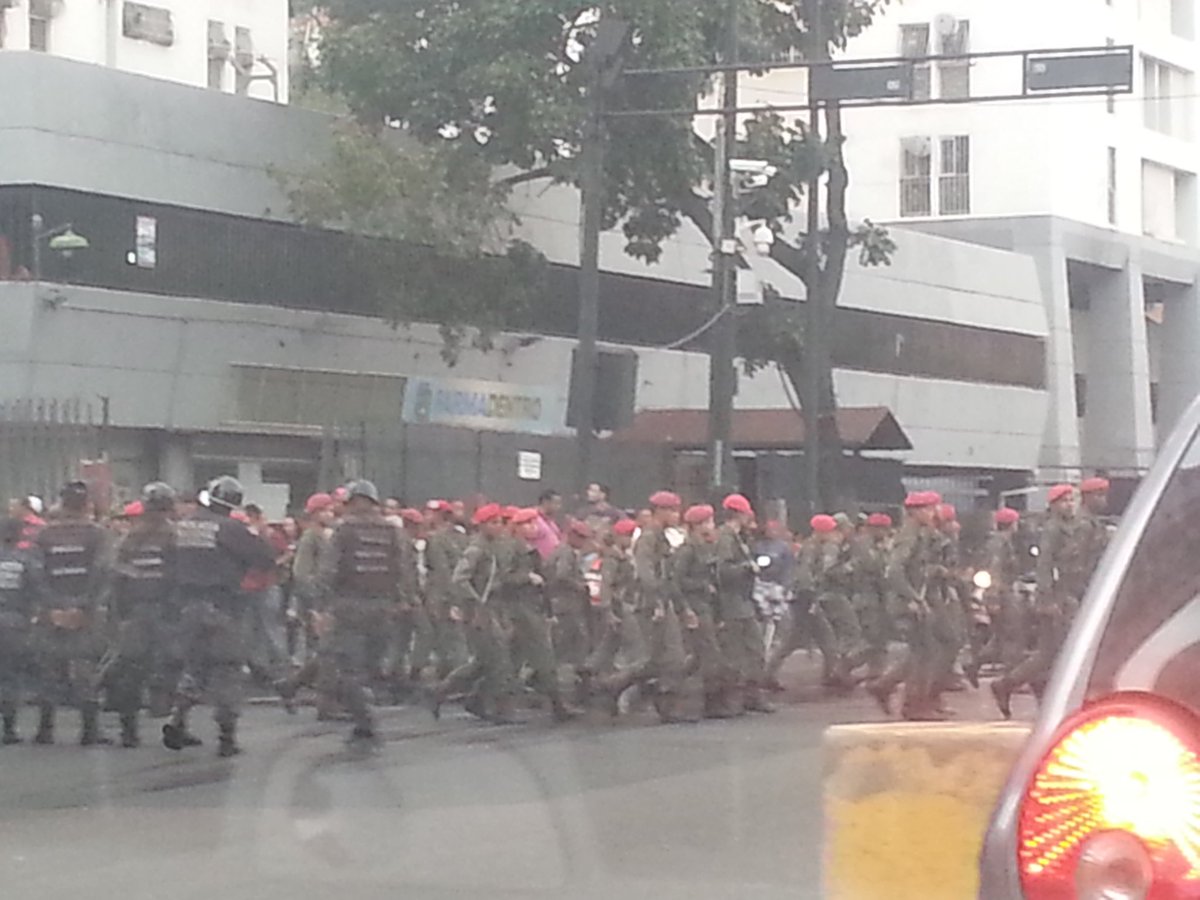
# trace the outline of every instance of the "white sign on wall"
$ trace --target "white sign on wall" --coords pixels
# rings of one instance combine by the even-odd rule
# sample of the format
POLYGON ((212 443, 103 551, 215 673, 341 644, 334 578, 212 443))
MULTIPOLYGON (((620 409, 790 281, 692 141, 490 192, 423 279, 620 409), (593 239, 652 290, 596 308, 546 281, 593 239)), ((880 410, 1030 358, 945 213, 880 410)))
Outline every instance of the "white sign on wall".
POLYGON ((534 481, 540 481, 542 477, 542 453, 534 451, 518 451, 518 476, 521 480, 534 481))

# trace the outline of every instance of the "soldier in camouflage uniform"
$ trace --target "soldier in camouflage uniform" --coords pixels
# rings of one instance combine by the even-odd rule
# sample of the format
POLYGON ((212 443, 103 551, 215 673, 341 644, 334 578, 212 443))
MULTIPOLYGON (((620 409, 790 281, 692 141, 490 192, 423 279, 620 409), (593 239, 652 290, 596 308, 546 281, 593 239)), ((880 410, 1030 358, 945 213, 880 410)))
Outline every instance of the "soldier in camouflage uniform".
POLYGON ((540 692, 549 699, 555 720, 562 722, 574 718, 579 712, 565 700, 560 684, 557 661, 550 637, 549 624, 551 611, 545 590, 546 582, 542 572, 542 560, 534 541, 537 535, 538 509, 519 509, 511 519, 517 540, 509 563, 501 578, 499 598, 506 619, 512 630, 513 657, 521 659, 532 669, 534 682, 540 692))
POLYGON ((433 642, 438 661, 437 675, 443 679, 453 670, 466 663, 468 659, 465 618, 461 601, 453 584, 454 572, 470 540, 466 532, 453 519, 454 509, 447 501, 434 500, 427 507, 427 529, 425 556, 427 608, 433 631, 433 642))
POLYGON ((820 545, 815 576, 818 614, 828 623, 828 635, 832 635, 832 642, 827 636, 821 650, 825 659, 825 685, 842 691, 853 687, 851 667, 862 652, 863 644, 859 622, 850 600, 852 588, 852 550, 851 537, 855 529, 849 517, 842 513, 833 517, 835 527, 831 532, 824 521, 818 539, 820 545))
POLYGON ((618 655, 623 654, 626 662, 648 659, 648 649, 636 616, 636 580, 632 554, 633 537, 637 526, 632 519, 623 519, 615 523, 605 538, 600 563, 600 609, 607 617, 607 627, 601 640, 586 661, 580 673, 585 683, 585 693, 590 697, 607 696, 611 707, 614 686, 621 677, 616 665, 618 655))
POLYGON ((942 500, 936 492, 916 492, 905 499, 906 518, 889 555, 886 575, 894 606, 894 620, 905 641, 905 653, 877 680, 867 687, 886 714, 891 714, 891 700, 897 688, 904 684, 903 717, 912 720, 938 720, 945 717, 935 708, 933 685, 936 648, 933 637, 933 612, 928 595, 930 570, 938 542, 935 532, 937 508, 942 500))
POLYGON ((557 622, 555 645, 559 659, 577 671, 583 664, 591 649, 589 636, 590 592, 584 567, 584 554, 593 539, 591 527, 583 522, 572 522, 567 529, 563 540, 555 547, 546 560, 546 588, 553 614, 557 622))
POLYGON ((3 745, 21 743, 17 725, 18 712, 33 659, 32 632, 31 622, 36 608, 36 592, 39 579, 36 571, 37 561, 35 555, 18 547, 22 539, 23 524, 20 519, 11 518, 0 521, 0 715, 3 721, 3 745))
POLYGON ((431 712, 440 718, 440 707, 451 694, 469 692, 468 711, 498 725, 513 722, 513 669, 501 610, 497 608, 502 579, 511 561, 513 543, 506 533, 501 506, 487 503, 476 511, 473 521, 478 530, 456 565, 451 582, 468 627, 470 659, 447 675, 430 693, 431 712))
POLYGON ((1081 503, 1080 516, 1079 551, 1082 557, 1081 564, 1085 578, 1085 586, 1095 571, 1106 549, 1114 529, 1106 519, 1110 483, 1106 478, 1094 477, 1083 481, 1079 487, 1081 503))
POLYGON ((421 569, 419 543, 423 540, 421 532, 424 526, 424 518, 418 510, 405 509, 400 512, 401 550, 400 602, 397 612, 392 668, 393 691, 397 694, 420 687, 423 672, 429 662, 433 647, 433 627, 426 608, 424 587, 421 569))
POLYGON ((33 548, 39 559, 39 655, 41 663, 40 721, 35 743, 53 744, 56 704, 72 701, 79 706, 82 722, 80 743, 85 746, 107 742, 100 732, 97 667, 103 647, 102 630, 103 609, 111 573, 113 544, 108 533, 90 519, 88 486, 82 482, 70 482, 60 491, 61 514, 34 537, 33 548))
POLYGON ((716 533, 713 506, 697 505, 690 508, 683 514, 688 536, 671 558, 672 573, 680 604, 694 625, 684 633, 690 657, 689 672, 698 675, 703 685, 705 715, 710 718, 726 718, 738 715, 742 711, 733 694, 733 673, 724 656, 717 637, 718 621, 715 543, 716 533))
POLYGON ((182 614, 176 591, 176 533, 170 518, 174 510, 175 493, 166 483, 152 483, 143 488, 142 511, 118 546, 114 574, 113 609, 117 625, 116 640, 110 652, 113 656, 110 697, 120 716, 122 745, 127 748, 140 747, 139 718, 143 690, 156 668, 179 675, 183 664, 181 640, 182 614))
POLYGON ((1039 541, 1035 619, 1036 643, 1034 650, 1026 659, 990 686, 998 707, 1005 718, 1011 717, 1011 694, 1028 683, 1038 693, 1043 688, 1077 608, 1090 573, 1085 572, 1080 540, 1081 525, 1077 512, 1075 490, 1070 484, 1052 487, 1049 493, 1050 515, 1042 530, 1039 541))
POLYGON ((974 687, 978 687, 979 670, 983 665, 1000 663, 1008 670, 1020 663, 1024 654, 1027 629, 1024 613, 1015 595, 1015 583, 1021 574, 1015 538, 1021 515, 1014 509, 1002 508, 993 515, 994 528, 988 537, 983 550, 981 563, 990 580, 990 586, 984 590, 983 602, 990 624, 990 636, 986 645, 980 647, 974 633, 970 660, 965 672, 974 687))
POLYGON ((856 536, 851 547, 852 604, 860 624, 864 645, 859 655, 852 660, 851 670, 866 666, 868 679, 879 678, 885 670, 892 629, 887 600, 888 595, 886 573, 892 526, 892 519, 882 512, 870 515, 862 532, 856 536))
POLYGON ((814 516, 810 522, 812 532, 799 551, 794 569, 792 589, 793 601, 779 641, 769 650, 767 660, 767 684, 776 689, 781 688, 778 677, 782 665, 794 652, 815 643, 822 653, 824 670, 823 683, 828 686, 833 683, 836 647, 829 623, 817 605, 818 581, 821 574, 824 555, 824 540, 818 535, 837 531, 837 522, 830 516, 814 516))
POLYGON ((765 698, 766 671, 762 632, 757 619, 753 591, 759 567, 747 541, 747 532, 754 515, 750 502, 741 494, 727 496, 722 504, 728 518, 718 533, 716 548, 719 629, 718 638, 727 664, 732 669, 741 707, 748 711, 770 713, 775 711, 765 698))

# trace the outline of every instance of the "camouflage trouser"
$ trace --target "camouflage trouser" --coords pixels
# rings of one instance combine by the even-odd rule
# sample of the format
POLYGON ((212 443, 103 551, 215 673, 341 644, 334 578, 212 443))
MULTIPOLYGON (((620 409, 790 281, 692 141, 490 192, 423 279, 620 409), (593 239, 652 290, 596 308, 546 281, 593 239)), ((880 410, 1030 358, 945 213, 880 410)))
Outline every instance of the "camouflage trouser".
POLYGON ((886 664, 889 645, 893 631, 891 619, 884 600, 877 594, 863 593, 855 593, 852 603, 859 621, 864 644, 860 656, 854 660, 855 667, 861 664, 866 664, 870 677, 876 677, 882 673, 886 664))
POLYGON ((245 628, 242 619, 244 609, 237 598, 226 597, 219 601, 205 599, 189 601, 185 604, 182 625, 183 670, 176 693, 175 723, 185 727, 187 714, 193 706, 207 699, 214 709, 214 717, 219 726, 231 729, 240 714, 244 688, 243 667, 246 661, 245 628))
POLYGON ((458 608, 461 612, 464 607, 447 597, 435 596, 430 598, 428 605, 428 612, 432 629, 433 648, 438 660, 437 674, 440 678, 444 678, 452 671, 468 662, 469 652, 465 621, 455 621, 451 615, 451 609, 458 608))
POLYGON ((83 706, 97 703, 96 667, 103 650, 103 643, 96 629, 90 626, 75 630, 57 628, 46 622, 37 631, 36 644, 38 676, 38 702, 45 707, 66 704, 83 706))
POLYGON ((828 623, 833 635, 832 651, 835 659, 835 668, 843 671, 849 665, 861 654, 864 644, 859 620, 854 608, 846 594, 838 592, 829 592, 821 595, 818 602, 819 609, 828 623))
POLYGON ((368 701, 368 686, 378 673, 380 662, 385 651, 393 607, 392 600, 383 598, 339 598, 333 613, 333 629, 322 644, 322 656, 329 660, 328 689, 354 719, 359 728, 370 728, 373 724, 368 701))
POLYGON ((766 680, 766 670, 762 631, 758 621, 752 617, 742 617, 725 621, 718 634, 723 654, 737 681, 742 686, 759 686, 766 680))
POLYGON ((136 714, 141 708, 143 691, 157 681, 169 680, 173 690, 179 679, 183 666, 183 654, 181 624, 178 618, 169 619, 162 610, 151 604, 145 604, 129 612, 118 625, 117 634, 110 646, 109 654, 114 658, 105 680, 108 685, 109 697, 118 711, 125 715, 136 714))
POLYGON ((2 614, 0 614, 0 714, 7 718, 14 717, 23 699, 23 694, 32 668, 32 643, 29 626, 23 622, 4 623, 2 614))
POLYGON ((433 652, 434 640, 434 630, 432 622, 424 606, 417 604, 404 609, 398 613, 394 630, 393 669, 395 678, 406 678, 409 672, 421 672, 428 664, 433 652))
POLYGON ((935 665, 935 642, 933 634, 933 616, 927 612, 919 615, 906 611, 895 617, 896 627, 905 644, 902 654, 876 681, 876 690, 889 694, 902 684, 904 685, 904 708, 907 713, 923 712, 932 700, 935 665))
POLYGON ((554 649, 551 643, 549 626, 542 603, 517 600, 505 606, 506 618, 512 630, 511 657, 514 667, 518 660, 531 668, 537 688, 548 696, 557 696, 559 692, 559 679, 554 649))
POLYGON ((638 618, 632 609, 621 604, 615 614, 606 611, 606 627, 600 639, 584 664, 584 670, 591 675, 604 679, 614 674, 619 663, 627 668, 644 664, 649 657, 649 649, 638 618))
POLYGON ((499 611, 477 603, 464 605, 463 609, 468 619, 467 636, 470 658, 447 675, 437 687, 436 694, 442 697, 468 692, 475 696, 481 709, 490 713, 510 704, 514 689, 513 669, 504 622, 499 611))
POLYGON ((1044 606, 1033 614, 1036 636, 1036 642, 1033 652, 995 683, 998 689, 1012 691, 1028 684, 1040 695, 1048 680, 1059 651, 1065 640, 1071 624, 1070 616, 1059 607, 1053 608, 1044 606))
POLYGON ((688 672, 699 674, 702 681, 705 693, 710 697, 733 686, 736 680, 735 670, 723 649, 718 634, 718 626, 712 603, 702 599, 694 599, 690 605, 697 621, 696 627, 685 630, 686 642, 691 658, 688 672))
POLYGON ((577 669, 583 665, 590 651, 589 626, 589 610, 590 604, 586 598, 575 595, 553 598, 552 606, 557 623, 554 629, 554 646, 559 660, 577 669))
POLYGON ((837 647, 833 630, 824 611, 809 594, 791 603, 787 617, 781 625, 782 636, 768 654, 767 677, 772 680, 776 679, 785 661, 796 651, 815 644, 821 652, 823 660, 823 679, 828 682, 833 676, 837 661, 837 647))

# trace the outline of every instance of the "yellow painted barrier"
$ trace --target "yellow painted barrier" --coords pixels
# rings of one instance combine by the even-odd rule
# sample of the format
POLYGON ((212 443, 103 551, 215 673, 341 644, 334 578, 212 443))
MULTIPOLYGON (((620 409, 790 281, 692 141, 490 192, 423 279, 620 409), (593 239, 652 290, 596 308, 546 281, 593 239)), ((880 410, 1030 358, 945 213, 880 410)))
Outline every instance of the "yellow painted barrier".
POLYGON ((826 900, 971 900, 978 894, 977 864, 987 823, 1009 771, 1028 734, 1028 726, 1014 723, 886 723, 832 727, 825 734, 824 839, 824 883, 826 900))

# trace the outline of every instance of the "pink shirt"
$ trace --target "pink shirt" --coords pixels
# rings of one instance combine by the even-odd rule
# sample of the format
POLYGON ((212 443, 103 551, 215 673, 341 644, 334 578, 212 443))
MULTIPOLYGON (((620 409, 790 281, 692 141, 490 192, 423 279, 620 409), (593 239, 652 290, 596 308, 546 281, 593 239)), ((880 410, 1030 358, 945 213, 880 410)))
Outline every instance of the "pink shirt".
POLYGON ((562 541, 561 531, 556 523, 540 514, 534 522, 536 531, 531 542, 538 552, 540 557, 544 560, 548 559, 562 541))

